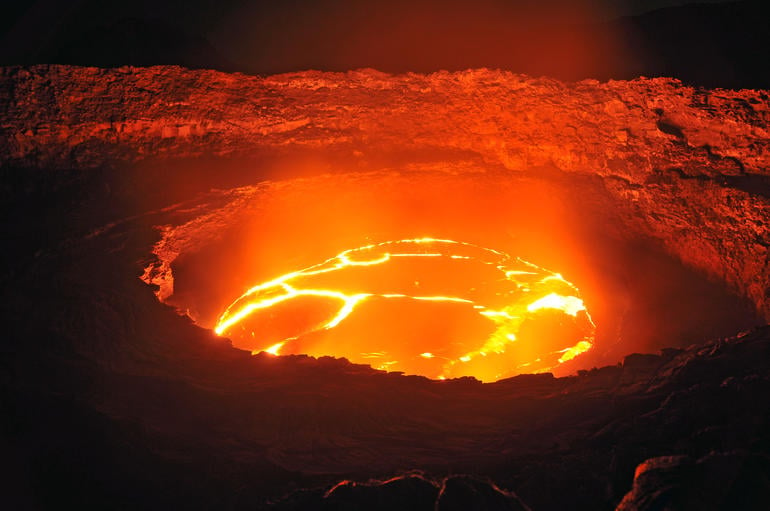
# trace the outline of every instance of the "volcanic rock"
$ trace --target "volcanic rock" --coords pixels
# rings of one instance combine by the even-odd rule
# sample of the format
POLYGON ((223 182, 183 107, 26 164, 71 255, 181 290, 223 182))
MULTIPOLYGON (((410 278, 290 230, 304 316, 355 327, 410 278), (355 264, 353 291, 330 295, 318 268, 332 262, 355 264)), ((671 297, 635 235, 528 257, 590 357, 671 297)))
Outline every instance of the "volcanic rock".
POLYGON ((445 479, 435 509, 442 511, 457 511, 471 509, 479 510, 522 511, 529 511, 528 507, 514 494, 500 489, 494 485, 469 476, 456 476, 445 479))
POLYGON ((284 511, 306 509, 332 510, 336 511, 366 509, 388 511, 395 509, 419 511, 443 511, 466 510, 489 511, 526 511, 530 510, 512 493, 499 489, 492 483, 473 477, 456 475, 435 481, 418 474, 395 477, 386 481, 371 481, 364 483, 344 481, 325 491, 296 492, 270 507, 275 511, 284 511))
POLYGON ((766 509, 770 504, 770 459, 738 451, 712 453, 694 462, 689 456, 668 456, 648 459, 637 467, 632 490, 626 495, 618 506, 616 511, 637 511, 658 509, 675 510, 698 509, 702 510, 715 509, 766 509))

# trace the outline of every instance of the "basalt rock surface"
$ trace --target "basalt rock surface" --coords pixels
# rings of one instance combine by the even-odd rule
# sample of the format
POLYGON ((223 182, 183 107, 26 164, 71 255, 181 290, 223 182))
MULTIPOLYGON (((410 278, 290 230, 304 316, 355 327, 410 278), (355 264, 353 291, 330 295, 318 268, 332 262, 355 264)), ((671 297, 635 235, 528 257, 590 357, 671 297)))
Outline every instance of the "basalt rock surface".
POLYGON ((419 474, 408 474, 383 481, 368 481, 364 483, 344 481, 327 490, 320 489, 314 491, 296 492, 275 503, 273 507, 274 511, 285 511, 309 509, 317 509, 327 511, 349 509, 370 509, 374 511, 389 511, 397 508, 406 511, 458 511, 472 509, 479 511, 531 511, 514 493, 500 489, 489 481, 474 477, 453 475, 439 480, 432 480, 419 474))
POLYGON ((339 73, 308 72, 262 77, 169 67, 103 69, 60 66, 38 66, 30 68, 3 68, 0 90, 4 108, 2 161, 53 166, 91 165, 118 158, 137 159, 155 155, 171 157, 209 153, 254 153, 268 146, 357 147, 371 144, 440 147, 471 151, 514 171, 552 164, 566 171, 599 173, 642 184, 657 171, 678 167, 685 176, 729 176, 765 172, 770 153, 768 92, 694 89, 671 79, 568 83, 498 71, 478 70, 455 73, 390 75, 368 70, 339 73))
POLYGON ((770 481, 770 459, 743 451, 713 452, 694 462, 689 456, 666 456, 649 459, 638 466, 635 473, 633 489, 623 498, 616 511, 637 511, 659 509, 706 509, 721 508, 760 509, 770 506, 768 489, 770 481))

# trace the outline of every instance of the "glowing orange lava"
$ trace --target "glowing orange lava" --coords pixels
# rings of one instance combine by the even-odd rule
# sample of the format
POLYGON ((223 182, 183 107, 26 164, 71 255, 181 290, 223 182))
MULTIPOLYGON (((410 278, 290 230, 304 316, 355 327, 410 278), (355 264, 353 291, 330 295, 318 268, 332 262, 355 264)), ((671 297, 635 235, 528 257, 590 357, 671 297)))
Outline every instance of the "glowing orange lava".
POLYGON ((450 240, 423 238, 384 242, 349 250, 321 263, 252 287, 226 309, 217 322, 215 333, 230 336, 235 346, 258 352, 338 356, 384 370, 399 371, 441 379, 470 375, 487 382, 522 373, 545 372, 589 350, 593 345, 595 326, 576 287, 558 274, 499 251, 450 240))

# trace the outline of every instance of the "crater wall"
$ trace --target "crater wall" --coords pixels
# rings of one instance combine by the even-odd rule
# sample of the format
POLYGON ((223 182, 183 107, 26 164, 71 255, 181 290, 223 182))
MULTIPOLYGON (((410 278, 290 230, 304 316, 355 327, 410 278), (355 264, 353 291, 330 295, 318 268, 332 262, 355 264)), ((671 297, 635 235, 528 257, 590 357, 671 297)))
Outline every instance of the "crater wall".
POLYGON ((696 89, 667 78, 568 83, 485 69, 453 73, 389 75, 368 69, 341 73, 305 72, 264 77, 167 67, 105 69, 38 65, 30 68, 11 67, 0 70, 0 103, 4 112, 0 135, 0 165, 44 169, 96 167, 107 163, 206 156, 250 158, 270 152, 331 151, 361 159, 374 152, 419 154, 423 152, 454 151, 487 165, 534 176, 555 170, 593 176, 601 180, 613 199, 607 211, 625 211, 630 236, 652 237, 682 261, 726 282, 754 302, 765 317, 770 317, 769 215, 770 101, 767 91, 696 89))

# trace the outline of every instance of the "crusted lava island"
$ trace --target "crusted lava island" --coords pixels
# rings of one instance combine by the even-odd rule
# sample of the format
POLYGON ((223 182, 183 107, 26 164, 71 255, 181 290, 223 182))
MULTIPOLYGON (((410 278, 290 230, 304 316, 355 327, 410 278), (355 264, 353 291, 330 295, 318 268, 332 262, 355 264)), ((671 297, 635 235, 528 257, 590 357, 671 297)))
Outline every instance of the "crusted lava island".
POLYGON ((563 81, 493 70, 392 74, 366 69, 339 73, 307 71, 261 77, 171 66, 102 68, 38 64, 0 67, 0 168, 2 172, 2 410, 5 501, 15 508, 338 510, 537 510, 770 509, 770 165, 770 99, 766 90, 703 88, 668 78, 563 81))

